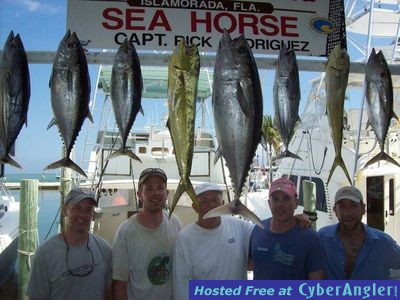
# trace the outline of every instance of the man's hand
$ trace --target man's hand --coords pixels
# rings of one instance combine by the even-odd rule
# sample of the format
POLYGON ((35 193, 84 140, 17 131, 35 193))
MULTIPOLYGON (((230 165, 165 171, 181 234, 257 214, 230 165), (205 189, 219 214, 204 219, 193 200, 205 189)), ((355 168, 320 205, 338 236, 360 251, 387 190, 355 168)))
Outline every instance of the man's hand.
POLYGON ((294 216, 296 220, 297 225, 302 228, 307 228, 312 226, 312 222, 309 219, 308 215, 307 215, 303 213, 302 214, 298 214, 294 216))

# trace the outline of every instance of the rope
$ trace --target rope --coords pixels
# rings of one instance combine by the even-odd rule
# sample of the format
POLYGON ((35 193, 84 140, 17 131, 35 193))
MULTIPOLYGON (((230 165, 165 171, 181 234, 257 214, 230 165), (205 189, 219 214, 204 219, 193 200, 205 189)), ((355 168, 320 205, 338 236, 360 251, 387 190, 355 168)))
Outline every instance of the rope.
POLYGON ((61 206, 59 206, 59 207, 56 214, 50 227, 44 239, 44 240, 48 240, 47 239, 52 229, 55 224, 56 220, 57 220, 61 209, 61 206))
POLYGON ((31 258, 34 254, 34 252, 26 251, 18 249, 17 248, 17 252, 28 257, 26 261, 28 270, 30 273, 31 267, 31 258))

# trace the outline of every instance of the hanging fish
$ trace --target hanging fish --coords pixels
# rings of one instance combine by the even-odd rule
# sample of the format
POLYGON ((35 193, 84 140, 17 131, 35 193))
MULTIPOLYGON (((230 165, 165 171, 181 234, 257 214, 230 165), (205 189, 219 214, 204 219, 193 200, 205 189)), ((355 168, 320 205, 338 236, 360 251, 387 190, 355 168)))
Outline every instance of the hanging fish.
POLYGON ((19 33, 15 37, 13 31, 11 31, 5 43, 0 60, 0 138, 3 150, 0 155, 0 162, 9 164, 15 167, 21 168, 20 164, 10 157, 10 152, 13 152, 13 147, 21 129, 24 123, 27 124, 27 115, 30 97, 30 78, 27 57, 19 33))
POLYGON ((343 120, 345 96, 348 80, 350 64, 350 59, 346 50, 337 45, 331 52, 327 61, 325 81, 326 97, 326 112, 331 130, 331 134, 335 151, 335 156, 327 181, 328 184, 336 167, 340 166, 349 182, 352 183, 351 179, 341 154, 342 150, 343 126, 343 120))
POLYGON ((127 139, 134 122, 139 111, 144 115, 143 110, 141 106, 141 102, 143 83, 139 59, 136 51, 131 39, 125 39, 119 48, 113 65, 111 77, 111 100, 116 120, 122 140, 122 144, 120 149, 112 153, 107 159, 108 160, 120 155, 126 155, 133 159, 137 160, 141 162, 140 158, 130 150, 126 146, 127 139))
POLYGON ((292 50, 288 50, 285 44, 283 44, 279 54, 273 89, 273 99, 275 115, 275 122, 286 150, 280 155, 276 156, 274 160, 289 157, 302 160, 299 156, 289 151, 289 143, 294 133, 296 123, 301 120, 298 114, 301 95, 300 91, 299 74, 295 52, 292 50))
POLYGON ((191 172, 194 147, 195 117, 196 109, 196 102, 200 65, 200 59, 198 49, 195 45, 187 46, 184 41, 181 41, 174 51, 170 59, 168 69, 168 103, 169 115, 167 124, 172 140, 175 152, 176 161, 181 179, 174 195, 171 207, 170 214, 171 215, 181 195, 186 191, 192 200, 194 205, 199 209, 199 204, 193 187, 189 177, 191 172))
POLYGON ((212 104, 214 116, 215 129, 219 146, 216 159, 222 155, 229 170, 233 185, 234 193, 234 200, 227 204, 209 211, 205 214, 204 218, 219 216, 223 214, 239 214, 262 227, 264 227, 258 217, 245 206, 239 200, 257 148, 261 138, 261 129, 263 114, 263 100, 261 86, 257 67, 252 52, 243 35, 232 40, 228 32, 225 29, 219 45, 214 70, 212 104))
POLYGON ((87 62, 84 51, 75 32, 72 33, 68 30, 64 37, 60 42, 53 65, 50 81, 51 97, 51 102, 54 118, 49 124, 48 129, 55 124, 57 125, 62 137, 66 149, 66 153, 65 157, 49 165, 44 169, 51 169, 63 167, 70 168, 87 178, 87 174, 76 164, 69 157, 78 135, 85 119, 88 118, 93 122, 89 109, 90 93, 90 81, 87 62))
POLYGON ((391 120, 393 117, 399 120, 393 110, 393 90, 391 74, 382 51, 376 53, 374 48, 371 53, 366 66, 365 83, 366 106, 367 106, 368 121, 372 128, 378 141, 380 148, 380 152, 366 163, 365 167, 381 160, 385 160, 395 165, 400 167, 399 163, 387 154, 384 151, 384 145, 391 120))

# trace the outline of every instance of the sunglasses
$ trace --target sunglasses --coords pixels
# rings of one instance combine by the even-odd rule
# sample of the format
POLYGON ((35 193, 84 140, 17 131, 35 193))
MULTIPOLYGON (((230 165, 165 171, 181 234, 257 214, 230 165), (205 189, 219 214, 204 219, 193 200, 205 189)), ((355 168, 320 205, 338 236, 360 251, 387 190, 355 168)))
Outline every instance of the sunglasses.
POLYGON ((70 247, 66 239, 65 240, 64 231, 62 234, 67 247, 66 258, 66 262, 67 270, 69 274, 75 277, 85 277, 89 275, 93 272, 94 268, 94 257, 92 252, 90 248, 89 247, 89 237, 88 237, 86 246, 90 254, 91 258, 91 264, 88 265, 90 266, 89 269, 85 272, 83 273, 79 271, 71 270, 69 266, 69 262, 68 258, 70 247))

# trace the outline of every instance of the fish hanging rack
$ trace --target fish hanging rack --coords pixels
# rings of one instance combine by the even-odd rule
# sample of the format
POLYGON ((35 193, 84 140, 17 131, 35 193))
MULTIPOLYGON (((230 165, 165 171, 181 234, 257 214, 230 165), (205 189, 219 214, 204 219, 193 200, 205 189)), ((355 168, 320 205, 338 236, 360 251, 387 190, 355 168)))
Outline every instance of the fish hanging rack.
MULTIPOLYGON (((142 66, 159 66, 168 65, 168 62, 171 55, 170 53, 138 53, 140 61, 142 66)), ((325 72, 326 58, 304 58, 298 57, 297 62, 300 71, 319 72, 325 72)), ((29 64, 53 64, 56 53, 53 51, 26 51, 29 64)), ((88 64, 99 65, 112 65, 115 58, 115 52, 90 52, 89 50, 86 54, 88 64)), ((275 69, 276 67, 277 57, 266 57, 256 56, 255 58, 258 69, 275 69)), ((363 74, 365 73, 365 62, 351 62, 350 73, 363 74)), ((214 64, 215 56, 209 55, 203 55, 200 60, 202 68, 213 68, 214 64)), ((392 76, 400 75, 400 64, 390 64, 389 66, 392 76)))

